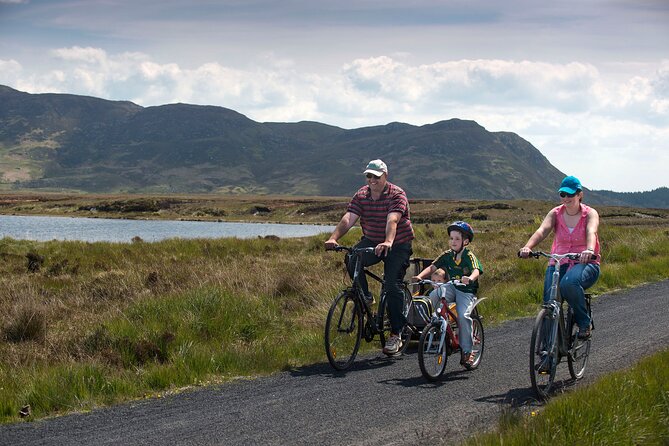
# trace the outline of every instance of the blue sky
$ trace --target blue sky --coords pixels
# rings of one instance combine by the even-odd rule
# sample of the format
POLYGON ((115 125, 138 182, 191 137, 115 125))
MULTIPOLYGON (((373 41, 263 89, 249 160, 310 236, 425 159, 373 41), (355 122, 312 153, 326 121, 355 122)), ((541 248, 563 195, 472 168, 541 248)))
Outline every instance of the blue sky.
POLYGON ((58 92, 132 101, 144 107, 177 102, 225 106, 260 122, 313 120, 350 129, 398 121, 418 125, 454 118, 475 120, 490 131, 513 131, 532 143, 561 171, 578 176, 587 188, 623 191, 648 190, 669 185, 666 172, 669 165, 669 3, 665 0, 604 0, 539 2, 535 0, 345 0, 331 1, 299 0, 159 0, 0 0, 0 83, 29 93, 58 92))

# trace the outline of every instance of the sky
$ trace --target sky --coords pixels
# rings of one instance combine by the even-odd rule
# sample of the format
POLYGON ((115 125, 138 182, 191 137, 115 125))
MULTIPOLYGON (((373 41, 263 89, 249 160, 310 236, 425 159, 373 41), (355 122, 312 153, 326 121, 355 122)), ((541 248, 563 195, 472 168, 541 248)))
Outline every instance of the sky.
POLYGON ((669 0, 335 0, 0 0, 0 83, 28 93, 66 93, 129 101, 145 107, 179 102, 227 107, 259 122, 316 121, 349 129, 398 122, 421 125, 454 118, 473 120, 490 131, 514 131, 535 146, 563 173, 578 176, 587 189, 633 192, 669 186, 669 0))

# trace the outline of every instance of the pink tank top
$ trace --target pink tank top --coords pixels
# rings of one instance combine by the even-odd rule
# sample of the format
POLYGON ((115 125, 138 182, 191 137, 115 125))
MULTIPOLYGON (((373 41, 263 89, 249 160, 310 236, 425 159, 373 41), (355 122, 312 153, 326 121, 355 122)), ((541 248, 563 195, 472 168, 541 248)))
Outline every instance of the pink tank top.
MULTIPOLYGON (((564 205, 557 206, 551 212, 555 213, 554 236, 551 252, 560 254, 569 253, 579 253, 587 249, 586 240, 586 234, 587 214, 591 208, 587 205, 581 204, 581 216, 571 233, 563 218, 563 213, 566 212, 564 205)), ((600 245, 597 233, 595 235, 595 242, 594 253, 598 256, 597 260, 594 260, 589 263, 600 264, 600 245)), ((565 258, 561 263, 576 263, 565 258)), ((552 260, 550 264, 555 264, 552 260)))

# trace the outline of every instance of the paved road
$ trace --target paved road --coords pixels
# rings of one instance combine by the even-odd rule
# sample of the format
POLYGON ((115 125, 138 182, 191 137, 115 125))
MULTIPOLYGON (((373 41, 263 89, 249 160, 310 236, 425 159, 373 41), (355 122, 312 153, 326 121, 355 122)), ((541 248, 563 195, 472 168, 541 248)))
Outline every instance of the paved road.
MULTIPOLYGON (((0 444, 5 445, 202 445, 282 445, 398 445, 433 444, 438 426, 449 443, 457 443, 476 428, 493 428, 501 410, 510 406, 528 410, 535 406, 528 375, 528 351, 533 319, 514 320, 486 331, 485 353, 481 367, 473 372, 463 371, 452 356, 443 382, 427 383, 420 374, 415 351, 396 359, 387 359, 378 353, 358 359, 351 371, 335 374, 327 363, 303 368, 269 377, 240 381, 191 391, 157 400, 145 400, 99 410, 36 422, 0 426, 0 444)), ((669 346, 669 280, 627 291, 600 296, 593 305, 596 329, 593 335, 593 350, 586 377, 574 386, 581 386, 610 371, 630 366, 642 357, 669 346)), ((569 375, 566 364, 560 364, 557 378, 568 381, 569 375)), ((566 389, 575 385, 566 381, 566 389)))

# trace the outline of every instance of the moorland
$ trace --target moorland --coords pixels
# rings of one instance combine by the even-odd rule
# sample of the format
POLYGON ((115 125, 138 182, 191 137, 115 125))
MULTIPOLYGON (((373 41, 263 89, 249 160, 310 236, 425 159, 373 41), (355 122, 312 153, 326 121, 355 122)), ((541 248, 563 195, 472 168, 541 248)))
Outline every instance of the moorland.
MULTIPOLYGON (((31 419, 174 391, 191 386, 268 373, 324 360, 322 333, 325 315, 335 293, 347 282, 340 255, 323 250, 324 235, 305 238, 167 240, 153 243, 93 243, 70 241, 37 242, 0 239, 0 422, 18 421, 21 407, 31 405, 31 419)), ((447 248, 446 223, 458 219, 470 220, 477 232, 473 247, 485 266, 480 293, 489 298, 485 310, 488 325, 534 313, 539 303, 544 264, 518 260, 515 254, 554 203, 538 201, 468 201, 420 200, 411 202, 417 236, 413 255, 429 258, 447 248)), ((335 223, 345 208, 346 198, 179 196, 84 196, 15 194, 0 196, 0 213, 130 218, 154 218, 335 223)), ((599 293, 666 278, 669 270, 669 210, 599 206, 604 261, 602 275, 593 291, 599 293)), ((355 228, 341 243, 354 243, 361 233, 355 228)))

